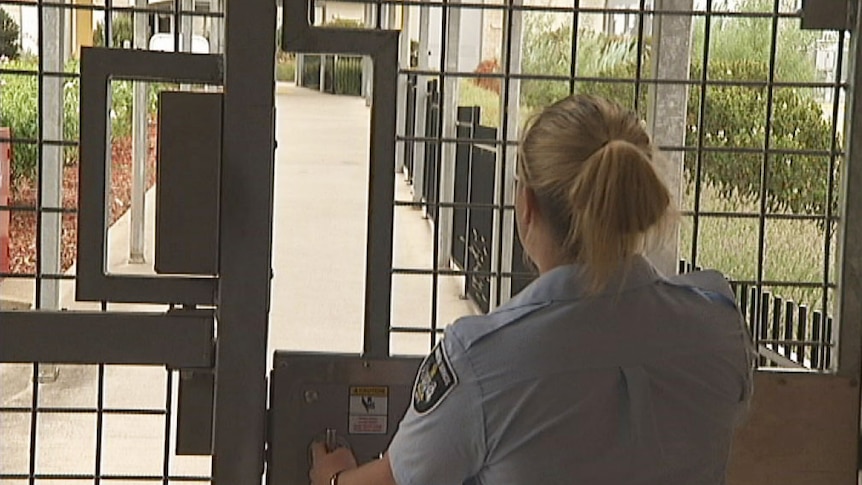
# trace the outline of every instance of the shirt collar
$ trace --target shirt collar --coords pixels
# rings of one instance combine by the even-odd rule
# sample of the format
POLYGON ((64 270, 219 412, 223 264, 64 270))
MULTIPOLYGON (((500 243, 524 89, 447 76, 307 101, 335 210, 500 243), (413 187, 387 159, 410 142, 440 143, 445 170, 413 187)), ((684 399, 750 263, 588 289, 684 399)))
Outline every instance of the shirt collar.
POLYGON ((567 264, 556 267, 542 275, 525 288, 516 296, 500 307, 500 309, 513 308, 527 305, 557 301, 572 301, 587 298, 594 298, 623 293, 630 290, 651 284, 663 278, 662 274, 644 257, 639 255, 632 258, 627 264, 620 267, 611 278, 605 288, 595 295, 589 295, 588 289, 589 283, 583 266, 578 264, 567 264))

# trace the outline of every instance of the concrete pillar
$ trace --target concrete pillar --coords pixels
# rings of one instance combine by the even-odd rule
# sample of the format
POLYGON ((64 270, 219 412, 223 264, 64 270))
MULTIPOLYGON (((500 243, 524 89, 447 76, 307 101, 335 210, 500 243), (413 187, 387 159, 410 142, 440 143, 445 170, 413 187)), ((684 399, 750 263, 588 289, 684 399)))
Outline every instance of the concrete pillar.
MULTIPOLYGON (((40 50, 44 71, 61 72, 65 70, 65 9, 45 8, 42 12, 42 25, 44 34, 40 40, 40 50)), ((41 182, 39 193, 42 207, 54 209, 62 208, 62 192, 64 147, 52 144, 42 144, 40 167, 41 182)), ((42 141, 58 141, 64 139, 63 121, 64 117, 63 88, 65 80, 59 77, 41 77, 42 141)), ((41 216, 39 248, 39 258, 41 274, 62 274, 61 246, 62 238, 62 215, 57 212, 43 212, 41 216)), ((60 305, 60 279, 40 279, 38 307, 43 310, 58 310, 60 305)), ((51 382, 57 378, 59 368, 50 364, 40 365, 38 378, 40 382, 51 382)))
MULTIPOLYGON (((224 52, 224 18, 211 18, 210 36, 209 40, 210 44, 210 52, 220 54, 224 52)), ((224 12, 224 0, 211 0, 211 10, 215 12, 224 12)), ((280 39, 277 40, 280 44, 280 39)))
MULTIPOLYGON (((420 13, 419 29, 418 64, 418 70, 429 70, 429 47, 430 7, 423 5, 419 7, 420 13)), ((428 76, 418 76, 416 98, 417 102, 416 111, 416 135, 422 137, 426 132, 426 102, 428 94, 427 89, 428 76)), ((413 182, 413 202, 420 202, 422 188, 424 184, 425 146, 427 142, 419 142, 415 144, 413 182)))
MULTIPOLYGON (((133 82, 132 139, 132 186, 131 203, 130 246, 129 262, 138 264, 145 263, 145 216, 146 171, 148 152, 148 131, 147 127, 148 107, 147 84, 143 82, 133 82)), ((147 16, 137 12, 134 16, 134 36, 133 40, 135 49, 146 49, 148 44, 147 31, 147 16)), ((135 6, 139 8, 147 8, 147 0, 135 0, 135 6)))
MULTIPOLYGON (((692 17, 680 15, 655 15, 653 23, 652 52, 652 75, 657 79, 687 80, 689 75, 690 61, 691 27, 692 17)), ((688 86, 684 84, 651 84, 649 90, 647 125, 655 146, 683 146, 685 141, 688 86)), ((669 188, 675 204, 680 205, 682 191, 684 154, 680 151, 663 154, 658 163, 660 173, 669 188)), ((677 223, 671 229, 665 242, 649 254, 650 259, 664 274, 676 274, 679 256, 679 227, 677 223)), ((692 11, 693 0, 655 0, 655 11, 692 11)))
MULTIPOLYGON (((362 96, 365 98, 366 106, 371 106, 373 99, 373 70, 374 68, 372 60, 368 55, 362 58, 362 96)), ((366 28, 376 28, 377 24, 377 16, 379 13, 373 4, 365 4, 364 24, 366 28)))
MULTIPOLYGON (((410 12, 413 7, 407 6, 402 7, 402 16, 400 42, 399 49, 399 68, 404 68, 409 67, 410 59, 410 46, 411 42, 410 27, 410 12)), ((407 75, 399 75, 397 79, 397 106, 396 135, 405 137, 407 86, 407 75)), ((405 150, 405 145, 412 142, 396 143, 396 173, 404 172, 405 150)))
MULTIPOLYGON (((448 14, 448 20, 446 24, 446 45, 445 60, 442 67, 448 72, 459 71, 461 16, 460 0, 452 0, 444 14, 448 14)), ((446 139, 457 138, 457 108, 459 96, 459 84, 460 78, 446 75, 443 79, 441 117, 442 115, 442 136, 446 139)), ((457 147, 456 143, 444 143, 441 148, 442 153, 439 170, 440 184, 438 201, 442 203, 454 203, 454 190, 455 162, 457 147)), ((453 216, 453 209, 440 207, 437 222, 439 226, 438 253, 437 267, 449 268, 452 248, 453 216)))
MULTIPOLYGON (((181 48, 177 51, 186 52, 192 52, 193 20, 195 19, 190 15, 182 14, 180 21, 180 32, 181 48)), ((181 9, 183 12, 194 11, 194 0, 181 0, 181 9)))
MULTIPOLYGON (((512 10, 504 12, 503 21, 501 56, 501 65, 505 68, 506 64, 511 74, 521 74, 523 42, 523 10, 512 10), (510 42, 511 48, 507 49, 506 42, 510 42)), ((512 272, 513 239, 515 235, 515 222, 513 210, 503 213, 495 212, 493 229, 492 270, 500 267, 503 272, 512 272), (503 242, 502 247, 497 244, 501 237, 503 242), (499 223, 502 216, 502 229, 499 223)), ((501 128, 503 140, 513 141, 518 140, 520 123, 520 96, 521 80, 512 77, 509 82, 505 92, 501 94, 501 116, 505 112, 508 116, 506 125, 501 128), (503 95, 508 93, 508 103, 503 95)), ((514 174, 517 158, 517 151, 515 147, 509 146, 504 148, 502 145, 497 148, 498 152, 497 161, 504 160, 506 170, 503 178, 496 177, 494 194, 502 193, 504 205, 514 205, 514 174)), ((500 300, 496 300, 498 279, 491 278, 491 309, 509 300, 511 293, 511 278, 500 278, 500 300)), ((523 0, 513 0, 513 7, 523 6, 523 0)))

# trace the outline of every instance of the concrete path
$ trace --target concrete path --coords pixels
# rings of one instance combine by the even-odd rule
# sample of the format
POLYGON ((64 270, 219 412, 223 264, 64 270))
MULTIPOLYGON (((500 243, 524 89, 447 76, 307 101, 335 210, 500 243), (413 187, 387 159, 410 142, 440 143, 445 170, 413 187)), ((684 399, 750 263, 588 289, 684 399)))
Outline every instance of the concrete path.
MULTIPOLYGON (((362 342, 368 162, 369 112, 361 99, 331 96, 284 86, 277 97, 277 138, 274 227, 273 281, 269 355, 276 349, 359 352, 362 342)), ((102 474, 161 476, 165 449, 165 416, 156 414, 146 415, 106 414, 102 425, 102 474)), ((91 413, 40 413, 36 422, 37 474, 91 474, 95 472, 96 436, 96 415, 91 413)), ((106 408, 164 410, 168 389, 166 371, 157 367, 107 366, 104 377, 104 404, 106 408)), ((62 408, 95 408, 98 396, 98 366, 60 366, 57 381, 39 385, 39 406, 62 408)), ((396 208, 395 267, 431 269, 432 229, 419 210, 396 208)), ((430 327, 431 303, 431 277, 394 277, 392 321, 395 325, 430 327)), ((28 412, 0 412, 0 473, 28 474, 31 418, 28 412)), ((0 407, 27 409, 32 403, 33 365, 0 365, 0 407)), ((473 306, 461 297, 462 281, 452 277, 438 279, 438 325, 446 325, 459 316, 473 312, 473 306)), ((151 273, 151 265, 130 265, 125 262, 129 219, 123 218, 110 230, 109 257, 112 272, 151 273)), ((206 457, 176 457, 169 448, 171 475, 208 476, 211 461, 206 457)), ((422 354, 430 348, 427 336, 393 336, 393 353, 422 354)), ((33 282, 0 282, 0 297, 32 302, 33 282)), ((93 306, 74 302, 74 285, 63 284, 61 306, 74 310, 93 306)), ((410 199, 410 188, 399 175, 395 183, 399 200, 410 199)), ((152 261, 153 214, 148 212, 148 261, 152 261)), ((23 485, 26 481, 0 479, 0 485, 23 485)), ((112 310, 120 311, 141 308, 111 305, 112 310)), ((89 483, 59 480, 56 485, 89 483)), ((148 208, 154 207, 152 190, 148 195, 148 208)), ((113 484, 151 483, 122 480, 113 484)))

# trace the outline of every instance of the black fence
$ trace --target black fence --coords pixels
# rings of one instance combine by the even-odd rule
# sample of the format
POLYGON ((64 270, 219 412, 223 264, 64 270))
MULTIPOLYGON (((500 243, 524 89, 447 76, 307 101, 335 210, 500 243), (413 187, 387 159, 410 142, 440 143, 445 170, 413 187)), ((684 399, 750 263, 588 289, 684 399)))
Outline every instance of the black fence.
MULTIPOLYGON (((807 305, 797 303, 751 284, 731 281, 731 286, 735 294, 738 306, 757 345, 759 355, 758 362, 759 367, 799 367, 821 371, 828 371, 832 364, 832 356, 833 318, 820 311, 810 310, 807 305)), ((692 270, 691 264, 680 260, 679 272, 684 273, 692 270)))
MULTIPOLYGON (((498 242, 494 236, 495 212, 500 211, 495 196, 495 184, 497 176, 497 128, 480 125, 481 112, 479 107, 458 107, 457 112, 456 136, 460 140, 469 140, 456 143, 453 209, 452 263, 466 275, 464 292, 483 312, 489 312, 491 303, 492 279, 498 274, 492 266, 492 255, 498 242)), ((432 140, 440 138, 441 122, 441 99, 438 80, 432 80, 427 83, 428 93, 425 101, 425 130, 420 135, 426 138, 422 169, 423 179, 421 186, 413 188, 420 191, 425 213, 430 220, 436 221, 439 211, 441 144, 432 140)), ((517 234, 513 234, 511 274, 504 277, 511 279, 512 294, 519 292, 535 277, 526 261, 517 234)), ((406 131, 407 138, 416 136, 416 77, 411 77, 408 81, 406 131)), ((405 146, 405 168, 409 181, 413 178, 415 156, 414 143, 408 142, 405 146)))
POLYGON ((331 94, 350 95, 360 96, 362 91, 362 57, 356 56, 324 55, 303 55, 301 75, 298 81, 298 85, 309 88, 320 89, 322 71, 324 84, 323 91, 331 94), (321 61, 324 65, 321 71, 321 61))

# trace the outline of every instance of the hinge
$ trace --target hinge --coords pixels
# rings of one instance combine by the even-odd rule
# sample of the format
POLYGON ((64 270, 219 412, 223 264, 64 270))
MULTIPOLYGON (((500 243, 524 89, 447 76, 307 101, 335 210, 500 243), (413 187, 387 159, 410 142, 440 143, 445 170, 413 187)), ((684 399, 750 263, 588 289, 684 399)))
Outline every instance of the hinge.
POLYGON ((801 28, 808 30, 852 30, 855 24, 856 8, 858 0, 802 0, 801 17, 801 28))

